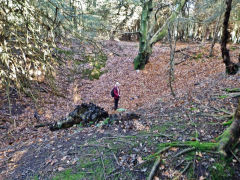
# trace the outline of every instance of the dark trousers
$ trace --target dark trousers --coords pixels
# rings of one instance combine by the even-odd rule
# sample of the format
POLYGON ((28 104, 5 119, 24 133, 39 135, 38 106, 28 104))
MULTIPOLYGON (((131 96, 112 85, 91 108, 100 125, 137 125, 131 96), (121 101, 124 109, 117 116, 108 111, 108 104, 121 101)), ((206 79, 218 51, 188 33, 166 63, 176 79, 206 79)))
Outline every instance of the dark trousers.
POLYGON ((118 103, 119 99, 114 99, 114 110, 117 110, 118 106, 118 103))

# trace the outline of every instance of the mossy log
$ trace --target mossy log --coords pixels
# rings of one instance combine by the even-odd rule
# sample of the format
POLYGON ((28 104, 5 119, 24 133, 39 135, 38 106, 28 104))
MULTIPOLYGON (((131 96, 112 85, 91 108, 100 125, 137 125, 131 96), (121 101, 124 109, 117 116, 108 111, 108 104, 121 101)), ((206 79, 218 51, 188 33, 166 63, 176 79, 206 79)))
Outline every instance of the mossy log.
POLYGON ((217 141, 216 143, 208 142, 191 141, 185 141, 187 142, 174 142, 164 143, 159 145, 160 148, 165 147, 192 147, 199 151, 213 151, 218 149, 219 144, 217 141))
POLYGON ((103 108, 99 107, 92 103, 87 104, 85 103, 82 104, 77 106, 76 107, 71 113, 69 113, 67 117, 63 118, 59 121, 51 125, 50 128, 51 131, 68 128, 74 125, 75 124, 80 124, 80 123, 84 126, 90 126, 88 125, 99 123, 97 122, 102 121, 108 117, 109 117, 108 112, 106 112, 103 108))
POLYGON ((76 108, 65 117, 61 119, 53 124, 42 124, 35 126, 37 128, 47 126, 49 126, 51 131, 53 131, 61 129, 65 129, 71 127, 76 124, 80 124, 84 127, 95 125, 101 121, 104 121, 108 119, 108 124, 110 124, 114 121, 117 125, 120 122, 133 120, 134 119, 138 119, 142 116, 139 114, 137 114, 133 112, 124 112, 122 113, 109 115, 107 111, 106 111, 102 108, 92 103, 87 104, 83 102, 83 104, 76 106, 76 108))

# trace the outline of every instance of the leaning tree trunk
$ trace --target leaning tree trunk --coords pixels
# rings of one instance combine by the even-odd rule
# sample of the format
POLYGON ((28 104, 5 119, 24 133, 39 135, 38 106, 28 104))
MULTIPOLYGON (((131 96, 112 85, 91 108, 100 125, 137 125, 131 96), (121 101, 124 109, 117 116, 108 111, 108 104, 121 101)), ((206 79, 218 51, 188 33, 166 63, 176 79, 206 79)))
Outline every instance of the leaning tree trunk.
POLYGON ((141 18, 140 26, 140 30, 139 37, 140 35, 139 46, 139 52, 137 56, 134 60, 134 65, 135 69, 143 69, 144 67, 147 63, 152 52, 152 46, 150 45, 149 38, 149 34, 150 16, 153 9, 152 4, 152 0, 150 0, 144 3, 141 18))
MULTIPOLYGON (((234 118, 234 120, 230 127, 226 130, 224 132, 220 137, 219 144, 219 149, 222 154, 227 155, 230 151, 231 147, 239 140, 240 136, 240 97, 239 99, 238 106, 235 113, 234 118)), ((233 75, 237 73, 238 69, 238 65, 231 62, 230 58, 229 51, 226 46, 227 46, 227 43, 229 35, 228 29, 228 25, 231 9, 232 0, 226 0, 226 10, 224 18, 223 29, 223 35, 221 44, 221 48, 223 61, 225 63, 226 67, 226 72, 229 74, 233 75)))
POLYGON ((228 153, 229 155, 230 150, 239 139, 240 135, 240 98, 238 98, 238 106, 235 113, 234 118, 234 120, 230 127, 224 131, 224 132, 221 136, 221 138, 219 142, 219 148, 220 152, 226 156, 228 153))
POLYGON ((168 30, 168 24, 171 22, 175 21, 178 15, 182 10, 188 0, 179 0, 179 1, 176 6, 177 7, 176 11, 174 11, 168 19, 163 25, 163 26, 154 33, 153 32, 155 24, 154 23, 152 24, 150 23, 151 19, 151 14, 153 10, 153 5, 152 0, 148 0, 150 1, 145 2, 143 8, 141 17, 140 28, 140 32, 139 51, 137 56, 134 60, 134 65, 135 69, 143 69, 147 63, 152 52, 152 46, 157 42, 164 38, 167 34, 168 30))
POLYGON ((221 48, 223 61, 225 64, 226 68, 226 72, 231 75, 233 75, 237 73, 238 71, 238 65, 237 65, 232 62, 231 61, 229 51, 227 48, 227 44, 230 34, 228 30, 229 17, 230 17, 231 10, 232 0, 226 0, 226 10, 224 18, 223 27, 222 37, 221 48))

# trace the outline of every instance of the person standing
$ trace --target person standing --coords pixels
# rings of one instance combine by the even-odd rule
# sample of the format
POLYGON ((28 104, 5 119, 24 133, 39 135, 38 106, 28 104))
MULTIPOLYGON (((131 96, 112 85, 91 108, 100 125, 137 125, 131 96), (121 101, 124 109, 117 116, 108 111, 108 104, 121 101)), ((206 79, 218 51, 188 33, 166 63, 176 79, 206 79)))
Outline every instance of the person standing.
POLYGON ((116 83, 113 90, 114 96, 114 110, 117 110, 118 108, 118 104, 120 97, 120 91, 119 86, 120 86, 119 82, 116 82, 116 83))

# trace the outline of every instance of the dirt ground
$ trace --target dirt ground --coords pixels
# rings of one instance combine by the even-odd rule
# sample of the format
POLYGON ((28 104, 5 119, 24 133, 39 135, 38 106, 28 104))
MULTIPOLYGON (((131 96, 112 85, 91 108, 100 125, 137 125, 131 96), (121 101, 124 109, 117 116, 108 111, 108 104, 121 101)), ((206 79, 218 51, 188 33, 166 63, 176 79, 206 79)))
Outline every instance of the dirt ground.
MULTIPOLYGON (((223 117, 227 113, 232 113, 237 103, 236 98, 228 98, 224 89, 229 88, 239 88, 240 80, 239 74, 232 76, 225 75, 225 68, 221 58, 220 46, 216 45, 213 58, 208 57, 210 44, 182 43, 177 44, 177 50, 183 50, 176 53, 175 80, 173 86, 177 98, 172 97, 168 84, 169 56, 169 47, 165 44, 157 44, 154 48, 150 61, 142 71, 136 71, 133 67, 133 60, 138 50, 138 44, 133 42, 121 42, 109 41, 104 43, 108 59, 105 69, 106 73, 97 80, 91 81, 71 72, 75 64, 70 60, 66 61, 66 66, 59 67, 56 84, 59 90, 65 97, 54 96, 50 93, 41 92, 39 96, 40 102, 35 106, 29 97, 20 97, 13 89, 11 95, 13 109, 12 116, 8 116, 9 110, 6 96, 1 92, 0 114, 0 125, 5 128, 0 128, 1 147, 0 156, 0 172, 3 179, 52 179, 64 179, 70 173, 76 179, 96 179, 96 175, 103 179, 146 179, 154 163, 154 158, 148 157, 159 150, 159 143, 178 141, 182 142, 189 141, 214 142, 214 139, 220 135, 226 127, 221 124, 229 119, 223 117), (85 102, 92 102, 102 107, 111 114, 118 113, 112 110, 113 101, 109 93, 117 80, 121 84, 121 97, 119 106, 130 112, 136 112, 142 116, 139 120, 115 122, 104 128, 94 126, 86 128, 77 126, 64 130, 52 132, 46 127, 35 129, 34 125, 56 121, 73 110, 76 105, 85 102), (33 115, 37 113, 41 118, 37 120, 33 115), (86 162, 96 163, 86 166, 86 162), (11 122, 16 121, 16 128, 11 122), (93 172, 97 172, 94 177, 93 172)), ((172 148, 161 156, 163 160, 155 178, 164 179, 170 179, 177 177, 184 179, 191 176, 193 179, 212 178, 212 174, 221 171, 219 154, 194 151, 193 155, 186 158, 185 156, 173 157, 183 148, 172 148), (183 170, 189 165, 188 172, 183 170)), ((235 171, 231 174, 230 170, 222 174, 228 178, 240 178, 239 162, 234 158, 226 165, 235 171)), ((239 46, 231 45, 231 56, 235 62, 239 52, 239 46)), ((239 149, 235 155, 240 156, 239 149)), ((76 52, 78 46, 74 45, 76 52)))

